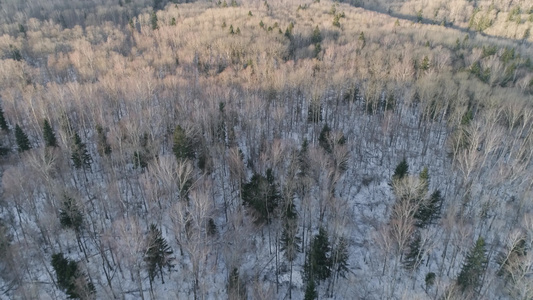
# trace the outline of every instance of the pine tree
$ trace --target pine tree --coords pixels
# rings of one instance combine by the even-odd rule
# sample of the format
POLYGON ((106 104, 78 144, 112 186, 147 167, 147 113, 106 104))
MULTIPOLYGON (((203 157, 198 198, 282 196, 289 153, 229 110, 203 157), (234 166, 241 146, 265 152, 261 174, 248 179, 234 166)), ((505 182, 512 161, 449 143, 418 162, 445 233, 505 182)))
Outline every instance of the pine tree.
POLYGON ((175 156, 178 161, 181 160, 190 159, 194 158, 194 153, 192 143, 181 126, 178 125, 175 130, 173 137, 173 147, 172 149, 175 156))
POLYGON ((46 147, 57 147, 57 140, 54 132, 48 120, 46 119, 45 118, 43 125, 43 135, 46 147))
POLYGON ((405 158, 403 158, 403 159, 396 167, 392 178, 394 179, 392 180, 400 180, 409 174, 409 167, 407 162, 405 158))
POLYGON ((65 196, 64 200, 61 206, 59 217, 60 219, 60 223, 63 227, 73 229, 77 234, 81 231, 83 224, 83 217, 82 213, 75 200, 71 197, 65 196))
POLYGON ((425 288, 426 292, 428 291, 429 287, 433 286, 435 284, 436 274, 434 272, 430 272, 426 274, 425 279, 425 288))
POLYGON ((309 166, 308 147, 308 141, 305 137, 304 139, 300 150, 298 153, 299 172, 298 175, 302 177, 307 175, 309 172, 310 164, 309 166))
POLYGON ((335 15, 334 18, 333 22, 333 26, 340 27, 340 15, 335 15))
POLYGON ((32 148, 31 147, 30 142, 28 137, 21 128, 18 124, 17 124, 15 128, 15 136, 18 149, 19 152, 23 152, 28 150, 32 148))
POLYGON ((359 36, 359 41, 363 42, 362 43, 361 48, 364 48, 366 45, 366 39, 364 33, 365 32, 361 32, 359 36))
POLYGON ((412 271, 417 269, 422 262, 422 258, 423 250, 421 246, 421 236, 419 231, 415 231, 412 236, 408 246, 408 251, 404 257, 403 264, 406 269, 412 271))
POLYGON ((481 236, 477 241, 475 245, 470 250, 467 255, 464 263, 457 279, 457 283, 460 288, 462 292, 469 290, 475 291, 479 286, 481 284, 481 280, 487 266, 488 260, 486 254, 485 241, 481 236))
POLYGON ((249 182, 243 185, 242 190, 242 194, 243 204, 250 207, 258 214, 257 222, 260 223, 265 222, 270 223, 275 208, 276 208, 281 197, 275 183, 271 168, 266 171, 266 177, 259 174, 254 174, 249 182))
POLYGON ((349 271, 348 264, 349 255, 348 250, 348 245, 347 240, 341 237, 338 242, 336 246, 334 247, 332 260, 333 262, 333 268, 335 272, 337 277, 340 276, 345 278, 346 274, 349 271))
POLYGON ((319 54, 320 54, 322 49, 321 47, 321 43, 316 43, 315 45, 313 57, 319 59, 319 54))
POLYGON ((429 59, 426 55, 423 59, 422 63, 421 64, 420 69, 425 71, 429 69, 429 59))
POLYGON ((332 151, 332 147, 330 143, 329 138, 331 130, 329 126, 326 124, 325 123, 320 133, 318 141, 319 141, 319 144, 326 152, 331 153, 332 151))
POLYGON ((421 183, 421 187, 420 194, 422 196, 428 193, 430 181, 430 177, 429 172, 427 167, 423 167, 425 168, 420 172, 419 177, 421 183))
POLYGON ((173 266, 172 263, 175 257, 172 257, 173 251, 170 247, 167 242, 163 237, 161 232, 155 224, 151 224, 149 230, 148 236, 146 242, 146 248, 144 260, 146 262, 146 266, 149 277, 151 287, 154 280, 158 273, 161 277, 162 283, 164 284, 163 268, 168 268, 169 273, 173 266))
POLYGON ((209 218, 207 225, 207 226, 206 230, 209 236, 215 236, 217 233, 218 232, 217 227, 213 218, 209 218))
POLYGON ((415 224, 417 227, 424 228, 433 222, 440 217, 440 213, 442 205, 443 199, 441 195, 440 190, 435 190, 430 196, 428 201, 419 206, 419 207, 415 213, 414 218, 416 219, 415 224))
POLYGON ((311 243, 306 263, 304 266, 304 270, 306 274, 307 280, 315 280, 317 281, 324 280, 330 277, 331 273, 331 267, 332 265, 330 257, 330 253, 331 249, 327 233, 324 228, 321 227, 318 234, 314 237, 311 243))
POLYGON ((297 235, 298 231, 297 215, 294 204, 293 205, 292 201, 286 205, 287 208, 284 215, 284 224, 282 233, 280 241, 280 249, 284 251, 284 255, 287 260, 290 264, 289 293, 289 299, 292 299, 292 278, 293 264, 297 257, 300 247, 299 247, 301 240, 297 235))
POLYGON ((10 148, 2 146, 0 146, 0 156, 5 156, 10 152, 10 148))
POLYGON ((318 294, 316 290, 316 286, 314 280, 308 280, 305 291, 304 300, 313 300, 318 298, 318 294))
POLYGON ((13 60, 20 61, 22 60, 22 55, 19 49, 18 48, 13 46, 14 45, 9 45, 9 46, 11 53, 11 57, 13 60))
POLYGON ((151 26, 152 30, 156 30, 159 29, 158 23, 158 19, 157 15, 155 11, 153 11, 150 16, 151 26))
POLYGON ((9 128, 5 118, 3 109, 0 106, 0 129, 1 129, 7 132, 8 130, 9 132, 9 128))
POLYGON ((86 247, 83 242, 81 233, 83 228, 83 215, 81 210, 74 199, 70 197, 65 196, 61 206, 59 215, 61 227, 65 228, 72 229, 75 233, 77 243, 80 250, 84 253, 85 257, 88 262, 88 255, 87 257, 86 247))
POLYGON ((72 153, 71 158, 76 169, 85 168, 90 168, 92 160, 92 159, 86 148, 86 144, 82 142, 80 136, 76 133, 75 132, 74 136, 72 153))
POLYGON ((322 39, 321 31, 320 30, 318 26, 318 24, 313 31, 311 39, 311 42, 312 44, 316 44, 321 43, 322 39))
POLYGON ((228 280, 228 293, 229 299, 246 299, 246 290, 244 285, 240 277, 238 268, 233 268, 233 269, 230 274, 228 280))
POLYGON ((95 288, 94 286, 79 269, 78 265, 75 261, 65 258, 62 253, 52 254, 52 259, 51 263, 56 273, 56 278, 58 286, 67 294, 69 298, 76 299, 80 298, 85 299, 89 298, 90 295, 95 293, 95 288))

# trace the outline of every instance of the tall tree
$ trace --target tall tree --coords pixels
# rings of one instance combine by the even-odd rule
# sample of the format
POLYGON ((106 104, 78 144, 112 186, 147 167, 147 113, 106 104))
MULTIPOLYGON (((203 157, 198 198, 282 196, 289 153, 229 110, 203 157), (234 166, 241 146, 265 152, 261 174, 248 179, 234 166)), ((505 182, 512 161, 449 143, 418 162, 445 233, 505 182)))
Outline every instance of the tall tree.
POLYGON ((312 34, 311 41, 314 44, 320 43, 322 40, 322 35, 320 30, 318 26, 318 24, 314 29, 312 34))
POLYGON ((92 159, 86 148, 86 144, 82 142, 80 136, 76 133, 75 132, 73 140, 72 153, 71 158, 74 165, 77 169, 84 168, 82 169, 89 168, 90 168, 92 160, 92 159))
POLYGON ((83 224, 83 217, 82 213, 75 200, 71 197, 65 196, 59 213, 60 223, 63 227, 73 229, 77 234, 81 231, 83 224))
POLYGON ((31 147, 29 139, 25 132, 23 131, 21 127, 17 124, 15 128, 15 136, 18 149, 19 152, 23 152, 28 150, 32 148, 31 147))
POLYGON ((313 300, 318 298, 318 294, 316 290, 316 285, 314 281, 315 280, 308 280, 307 283, 304 296, 304 300, 313 300))
POLYGON ((228 298, 231 299, 246 299, 246 289, 242 280, 241 279, 238 268, 234 267, 236 268, 233 268, 229 276, 228 281, 228 298))
POLYGON ((393 180, 400 180, 409 174, 409 166, 405 158, 403 158, 401 162, 396 166, 393 176, 393 180))
POLYGON ((300 250, 299 244, 301 241, 299 237, 297 236, 298 232, 297 214, 295 210, 294 204, 292 202, 287 205, 287 207, 284 218, 285 218, 284 225, 280 241, 281 245, 281 249, 284 253, 285 258, 289 261, 290 265, 289 282, 289 299, 292 299, 292 278, 293 264, 300 250))
POLYGON ((467 255, 464 263, 457 279, 457 285, 461 288, 462 292, 469 291, 475 292, 480 286, 483 274, 484 273, 488 263, 488 260, 486 254, 485 242, 483 238, 479 237, 474 246, 470 250, 467 255))
POLYGON ((430 179, 430 177, 429 172, 427 167, 423 167, 425 168, 420 172, 419 176, 420 184, 420 192, 421 196, 427 194, 429 189, 430 179))
POLYGON ((274 209, 276 208, 281 197, 274 181, 274 177, 271 169, 268 169, 266 173, 266 177, 259 174, 254 174, 249 182, 243 185, 242 190, 242 194, 243 204, 252 208, 257 214, 257 223, 265 222, 270 223, 272 218, 274 209))
POLYGON ((54 132, 48 120, 46 118, 43 123, 43 135, 46 147, 57 147, 57 140, 54 132))
POLYGON ((417 227, 424 228, 433 222, 440 217, 441 210, 443 199, 440 190, 435 190, 427 200, 427 198, 421 202, 414 216, 415 220, 416 218, 415 224, 417 227))
POLYGON ((74 261, 64 257, 62 253, 52 254, 52 259, 51 263, 56 273, 56 278, 58 286, 71 298, 76 299, 86 299, 96 292, 94 285, 90 282, 79 268, 77 263, 74 261))
POLYGON ((0 106, 0 129, 5 130, 3 131, 8 131, 9 129, 8 125, 5 118, 3 109, 0 106))
POLYGON ((159 29, 158 20, 158 19, 157 15, 155 11, 153 11, 150 16, 151 26, 152 30, 156 30, 159 29))
POLYGON ((330 144, 330 140, 329 138, 331 130, 327 123, 325 123, 320 133, 318 141, 319 141, 319 144, 326 152, 331 153, 332 151, 332 145, 330 144))
POLYGON ((411 241, 409 243, 407 252, 403 258, 403 263, 405 268, 412 271, 417 269, 418 267, 423 261, 422 259, 423 251, 421 244, 421 236, 419 231, 415 231, 411 237, 411 241))
POLYGON ((308 280, 312 280, 319 281, 324 280, 330 277, 332 264, 331 263, 331 248, 327 232, 323 227, 319 227, 319 233, 315 236, 311 242, 309 252, 308 250, 308 255, 304 269, 306 276, 308 280))
POLYGON ((163 272, 163 268, 168 268, 169 273, 173 265, 172 263, 174 259, 172 255, 173 251, 166 241, 163 237, 161 232, 155 224, 151 224, 149 229, 148 236, 146 242, 146 249, 144 259, 148 273, 150 282, 151 290, 152 288, 152 284, 154 279, 158 273, 161 277, 162 283, 164 284, 163 272))
POLYGON ((186 159, 190 159, 194 158, 194 152, 192 142, 188 136, 187 136, 185 131, 182 127, 178 125, 175 130, 173 137, 173 146, 172 150, 178 161, 186 159))
POLYGON ((334 247, 332 253, 332 262, 333 270, 338 278, 340 276, 345 277, 347 272, 349 271, 348 264, 349 255, 348 250, 348 244, 345 238, 341 237, 334 247))
POLYGON ((59 216, 61 226, 65 228, 71 229, 74 231, 79 249, 83 252, 87 261, 88 261, 88 256, 86 250, 86 246, 84 246, 81 235, 83 227, 83 214, 80 207, 74 198, 68 196, 64 196, 64 199, 61 205, 59 216))

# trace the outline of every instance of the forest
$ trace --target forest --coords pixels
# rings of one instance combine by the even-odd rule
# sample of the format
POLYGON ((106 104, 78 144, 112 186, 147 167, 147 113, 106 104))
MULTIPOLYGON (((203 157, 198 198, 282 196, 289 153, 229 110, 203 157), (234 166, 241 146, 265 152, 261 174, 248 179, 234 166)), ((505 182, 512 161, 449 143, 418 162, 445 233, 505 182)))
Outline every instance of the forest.
POLYGON ((0 0, 0 299, 442 299, 533 299, 533 37, 533 4, 526 0, 197 0, 0 0))

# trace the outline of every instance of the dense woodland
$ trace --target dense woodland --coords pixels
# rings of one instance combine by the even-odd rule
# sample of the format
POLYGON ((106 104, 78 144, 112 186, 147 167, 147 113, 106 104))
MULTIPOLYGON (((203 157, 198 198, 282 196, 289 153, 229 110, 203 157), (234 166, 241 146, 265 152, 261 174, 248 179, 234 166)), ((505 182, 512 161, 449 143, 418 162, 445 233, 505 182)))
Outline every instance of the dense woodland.
POLYGON ((526 0, 466 1, 274 0, 178 1, 156 0, 1 0, 0 5, 0 299, 514 299, 533 299, 533 129, 533 36, 533 5, 526 0))

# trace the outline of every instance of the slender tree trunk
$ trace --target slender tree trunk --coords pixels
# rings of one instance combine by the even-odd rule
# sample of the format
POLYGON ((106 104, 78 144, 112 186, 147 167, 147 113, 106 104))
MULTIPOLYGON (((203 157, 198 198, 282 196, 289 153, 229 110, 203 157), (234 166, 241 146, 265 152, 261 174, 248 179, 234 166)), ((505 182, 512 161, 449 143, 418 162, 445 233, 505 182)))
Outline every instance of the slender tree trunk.
MULTIPOLYGON (((145 300, 144 295, 142 284, 141 274, 140 270, 140 266, 138 265, 135 267, 137 268, 136 273, 137 277, 137 281, 140 294, 142 300, 145 300)), ((152 282, 150 279, 150 288, 152 291, 152 282)))

